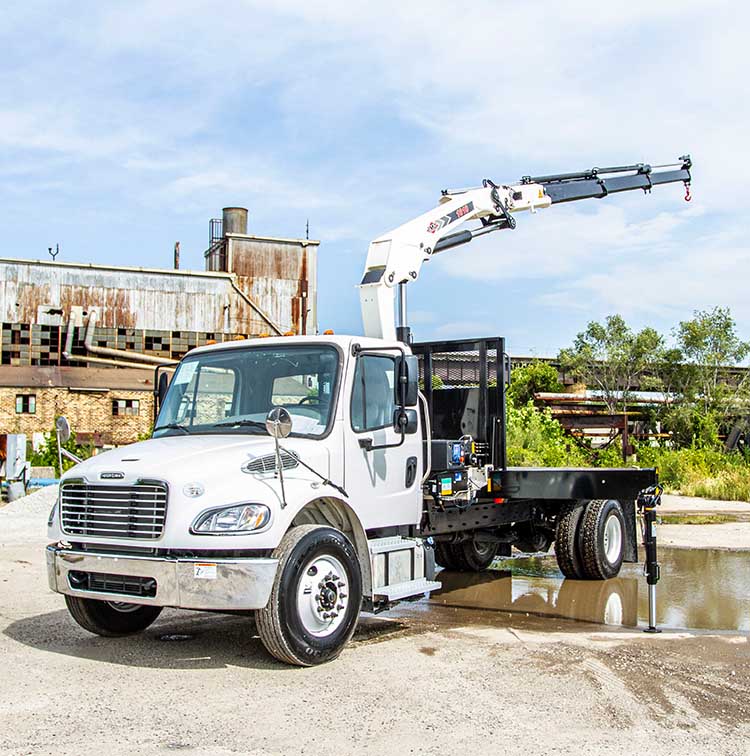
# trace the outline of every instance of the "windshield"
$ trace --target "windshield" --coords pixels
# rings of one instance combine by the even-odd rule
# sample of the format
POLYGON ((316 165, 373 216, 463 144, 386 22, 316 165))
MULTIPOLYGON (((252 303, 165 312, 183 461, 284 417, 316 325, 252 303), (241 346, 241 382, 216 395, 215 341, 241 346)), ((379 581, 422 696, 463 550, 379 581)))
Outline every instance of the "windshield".
POLYGON ((265 434, 265 418, 272 407, 283 406, 290 412, 293 421, 292 436, 320 436, 326 433, 331 418, 334 393, 338 372, 339 354, 332 346, 292 346, 288 347, 252 348, 235 348, 200 354, 182 361, 172 379, 154 429, 154 437, 184 433, 250 433, 265 434))

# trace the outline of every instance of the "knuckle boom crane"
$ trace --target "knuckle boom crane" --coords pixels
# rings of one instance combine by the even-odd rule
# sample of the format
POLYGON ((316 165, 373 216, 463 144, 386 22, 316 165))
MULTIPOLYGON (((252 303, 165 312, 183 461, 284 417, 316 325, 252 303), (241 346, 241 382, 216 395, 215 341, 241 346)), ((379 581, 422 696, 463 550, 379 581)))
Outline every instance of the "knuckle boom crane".
POLYGON ((686 200, 690 199, 689 189, 692 163, 689 155, 684 155, 677 163, 657 166, 640 163, 632 165, 589 169, 583 172, 523 177, 517 184, 499 185, 486 178, 480 187, 456 190, 443 190, 438 206, 372 241, 369 246, 364 275, 359 285, 365 336, 410 342, 410 334, 406 319, 406 285, 418 278, 422 264, 437 253, 466 243, 477 237, 494 231, 516 228, 515 214, 524 211, 536 212, 556 204, 591 198, 603 198, 611 194, 638 189, 648 193, 654 186, 682 181, 686 187, 686 200), (394 317, 394 291, 397 286, 400 294, 399 322, 397 327, 394 317), (480 221, 474 228, 457 231, 458 227, 472 221, 480 221))

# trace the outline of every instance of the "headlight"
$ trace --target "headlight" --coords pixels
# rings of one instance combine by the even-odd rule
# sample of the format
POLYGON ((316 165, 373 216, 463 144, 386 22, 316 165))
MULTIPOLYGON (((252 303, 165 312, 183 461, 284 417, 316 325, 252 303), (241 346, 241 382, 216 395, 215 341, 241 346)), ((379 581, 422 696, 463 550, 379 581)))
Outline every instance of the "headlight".
POLYGON ((265 526, 270 520, 270 509, 263 504, 240 504, 232 506, 205 511, 198 516, 191 527, 191 532, 198 534, 241 534, 255 531, 265 526))
POLYGON ((48 517, 47 524, 48 527, 52 527, 59 502, 60 498, 60 494, 58 491, 58 495, 48 517))

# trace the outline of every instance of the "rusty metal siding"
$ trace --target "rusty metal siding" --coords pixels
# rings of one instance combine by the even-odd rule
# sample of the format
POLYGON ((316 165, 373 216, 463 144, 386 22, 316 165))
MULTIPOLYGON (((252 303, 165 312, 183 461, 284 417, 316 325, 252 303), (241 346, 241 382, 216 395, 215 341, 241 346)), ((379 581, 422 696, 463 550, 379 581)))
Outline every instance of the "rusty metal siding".
POLYGON ((254 314, 249 305, 232 290, 230 277, 211 274, 139 270, 0 260, 0 320, 10 323, 37 323, 41 305, 52 305, 62 310, 66 319, 73 306, 99 309, 98 323, 103 327, 118 327, 157 330, 248 332, 245 327, 236 328, 235 324, 242 326, 252 323, 254 314))
MULTIPOLYGON (((284 331, 291 330, 299 334, 313 334, 317 332, 317 252, 318 242, 229 235, 228 239, 229 249, 228 259, 229 271, 237 274, 239 287, 249 295, 284 331)), ((259 321, 262 330, 268 329, 259 321)))

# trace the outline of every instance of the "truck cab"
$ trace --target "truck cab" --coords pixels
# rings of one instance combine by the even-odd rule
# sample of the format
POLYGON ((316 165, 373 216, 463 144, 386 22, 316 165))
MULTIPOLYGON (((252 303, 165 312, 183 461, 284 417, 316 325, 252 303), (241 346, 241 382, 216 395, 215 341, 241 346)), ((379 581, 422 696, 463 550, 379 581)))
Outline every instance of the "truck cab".
POLYGON ((256 338, 193 349, 178 365, 161 400, 152 439, 94 456, 67 473, 61 481, 59 499, 50 517, 47 555, 50 587, 64 594, 72 614, 84 627, 107 636, 144 629, 164 606, 211 610, 263 610, 290 591, 279 586, 280 562, 289 563, 284 548, 314 550, 305 564, 296 566, 294 612, 304 641, 282 654, 293 663, 308 663, 300 654, 317 638, 315 661, 329 658, 353 632, 361 606, 374 608, 436 587, 422 541, 413 537, 422 515, 423 440, 413 359, 403 344, 356 336, 256 338), (265 421, 272 410, 285 410, 286 429, 279 439, 269 434, 265 421))

